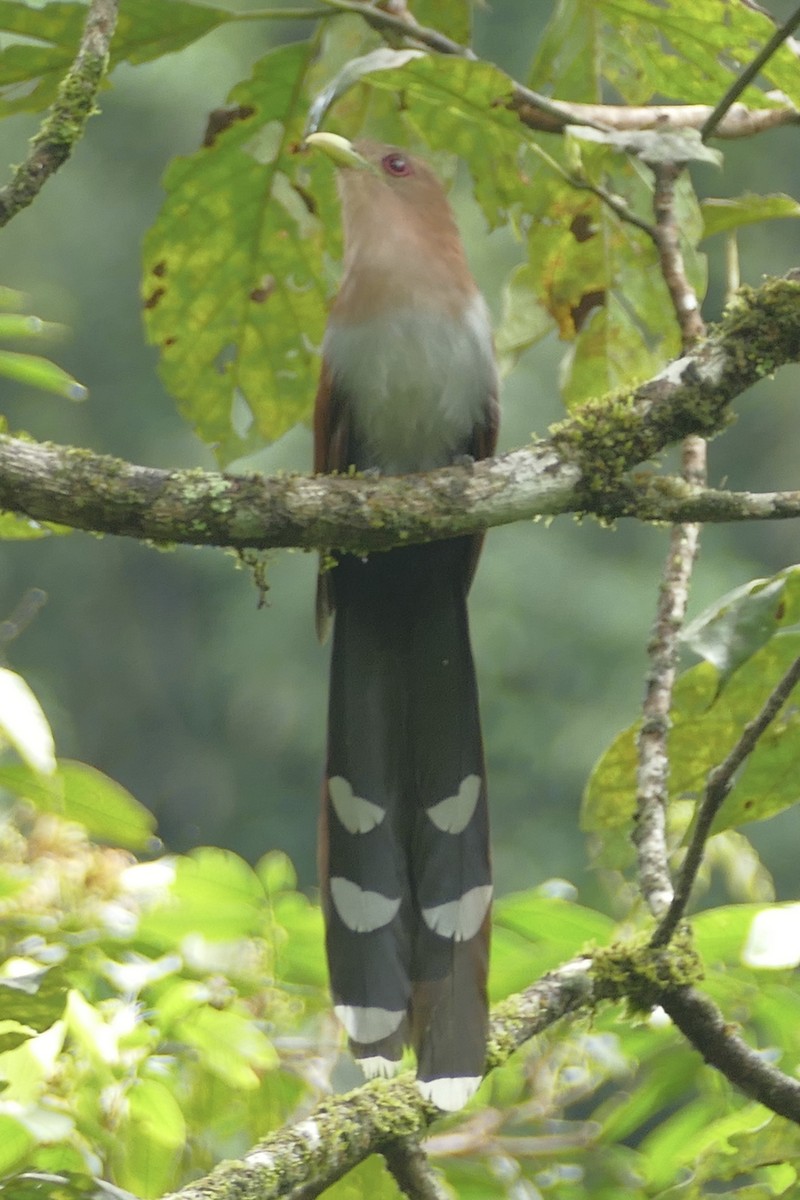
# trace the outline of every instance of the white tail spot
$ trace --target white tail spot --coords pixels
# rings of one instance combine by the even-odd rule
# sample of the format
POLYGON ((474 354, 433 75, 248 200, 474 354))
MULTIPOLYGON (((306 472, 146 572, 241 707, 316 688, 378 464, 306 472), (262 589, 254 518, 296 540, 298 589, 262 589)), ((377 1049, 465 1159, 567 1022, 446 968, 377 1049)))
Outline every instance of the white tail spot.
POLYGON ((399 898, 391 899, 377 892, 363 889, 353 882, 342 877, 333 877, 330 881, 330 889, 333 902, 342 921, 354 932, 371 932, 388 924, 398 912, 401 902, 399 898))
POLYGON ((343 776, 334 776, 328 779, 329 795, 336 814, 344 827, 352 834, 360 834, 367 833, 381 823, 385 816, 385 810, 375 803, 355 795, 349 782, 343 776))
POLYGON ((456 1111, 462 1108, 475 1093, 481 1082, 481 1076, 471 1077, 441 1078, 428 1081, 417 1079, 417 1086, 423 1097, 444 1111, 456 1111))
POLYGON ((392 1078, 399 1070, 400 1062, 388 1059, 381 1056, 372 1056, 363 1058, 357 1060, 366 1079, 370 1080, 378 1077, 385 1078, 392 1078))
POLYGON ((427 814, 436 827, 445 832, 458 835, 466 828, 473 816, 481 792, 481 777, 472 773, 462 780, 457 794, 446 798, 427 810, 427 814))
POLYGON ((443 937, 452 938, 456 941, 467 941, 476 935, 482 924, 492 898, 492 884, 474 887, 463 894, 459 899, 423 909, 423 917, 431 930, 443 937))
POLYGON ((336 1005, 334 1009, 337 1017, 352 1040, 364 1044, 368 1044, 382 1040, 398 1029, 405 1014, 405 1010, 391 1010, 376 1006, 360 1006, 336 1005))

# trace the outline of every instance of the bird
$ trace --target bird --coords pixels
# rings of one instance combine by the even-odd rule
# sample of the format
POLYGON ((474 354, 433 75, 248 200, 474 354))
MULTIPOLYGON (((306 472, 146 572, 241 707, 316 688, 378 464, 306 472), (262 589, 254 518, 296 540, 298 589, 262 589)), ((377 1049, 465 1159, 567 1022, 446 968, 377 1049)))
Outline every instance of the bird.
MULTIPOLYGON (((488 1020, 487 981, 492 884, 484 754, 466 600, 483 542, 479 534, 360 555, 337 552, 319 574, 316 625, 322 637, 333 622, 328 715, 328 739, 319 833, 319 871, 329 973, 335 1011, 366 1078, 397 1073, 406 1045, 415 1050, 417 1084, 423 1096, 443 1111, 457 1111, 473 1096, 484 1074, 488 1020)), ((489 312, 472 276, 446 192, 427 162, 399 147, 317 131, 306 142, 327 154, 336 167, 344 236, 343 274, 327 320, 314 416, 314 472, 413 474, 491 456, 498 436, 498 384, 489 312)))

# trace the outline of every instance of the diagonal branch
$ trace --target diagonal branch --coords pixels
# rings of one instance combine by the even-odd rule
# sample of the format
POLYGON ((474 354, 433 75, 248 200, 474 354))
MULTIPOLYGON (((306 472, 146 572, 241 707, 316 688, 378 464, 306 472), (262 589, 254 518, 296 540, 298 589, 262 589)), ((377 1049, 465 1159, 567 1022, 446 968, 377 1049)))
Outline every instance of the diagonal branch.
POLYGON ((17 167, 11 182, 0 190, 0 226, 7 224, 11 218, 33 201, 49 177, 66 161, 83 132, 87 120, 96 111, 95 100, 99 87, 108 67, 109 47, 116 25, 119 0, 92 0, 76 58, 60 85, 54 105, 31 144, 31 150, 24 162, 17 167))
POLYGON ((625 472, 693 432, 706 435, 724 426, 730 403, 759 379, 786 363, 800 361, 800 274, 795 277, 770 281, 757 290, 743 292, 710 338, 626 395, 585 405, 552 431, 552 437, 497 459, 414 477, 371 478, 227 476, 199 471, 165 471, 139 466, 76 449, 0 436, 0 508, 79 529, 166 542, 237 547, 345 548, 362 552, 471 532, 541 514, 581 511, 636 516, 639 499, 647 519, 663 519, 703 510, 703 497, 715 519, 796 515, 797 500, 791 496, 737 497, 663 480, 626 479, 625 472))
POLYGON ((800 680, 800 657, 793 663, 773 690, 758 715, 745 726, 739 739, 725 759, 709 775, 705 795, 699 810, 691 839, 671 904, 651 939, 653 947, 665 945, 670 939, 682 918, 689 900, 692 887, 701 863, 706 842, 714 820, 722 804, 731 790, 736 772, 755 748, 760 738, 774 720, 800 680))
POLYGON ((741 73, 715 107, 703 125, 701 132, 703 140, 708 140, 718 130, 721 123, 734 103, 767 62, 800 24, 800 7, 777 30, 761 50, 741 73))

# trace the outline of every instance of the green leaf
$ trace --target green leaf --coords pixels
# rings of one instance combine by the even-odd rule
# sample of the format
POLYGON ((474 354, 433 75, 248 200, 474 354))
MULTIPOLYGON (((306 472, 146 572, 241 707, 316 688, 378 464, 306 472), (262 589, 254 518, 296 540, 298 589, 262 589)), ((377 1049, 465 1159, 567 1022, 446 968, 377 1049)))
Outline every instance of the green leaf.
POLYGON ((38 1032, 43 1032, 62 1016, 66 1002, 67 986, 62 972, 54 968, 31 971, 6 978, 0 978, 0 1021, 15 1021, 38 1032))
MULTIPOLYGON (((767 697, 800 652, 800 634, 779 633, 739 668, 720 695, 718 671, 705 662, 683 673, 675 685, 668 746, 670 758, 669 792, 671 801, 702 797, 708 773, 725 758, 739 738, 745 724, 760 711, 767 697)), ((791 806, 800 796, 797 763, 800 759, 800 711, 788 706, 766 732, 740 772, 713 825, 713 832, 769 817, 791 806)), ((589 832, 606 832, 611 843, 618 839, 620 829, 629 826, 634 814, 636 787, 636 724, 618 736, 596 765, 587 784, 582 807, 582 827, 589 832)))
POLYGON ((177 1182, 175 1174, 186 1139, 186 1123, 177 1100, 165 1084, 157 1079, 138 1079, 127 1093, 126 1119, 122 1121, 116 1131, 114 1160, 116 1181, 140 1197, 147 1198, 160 1196, 177 1182))
POLYGON ((729 592, 685 627, 680 636, 682 641, 698 655, 717 668, 720 675, 719 690, 724 688, 736 670, 773 637, 782 625, 795 623, 800 617, 800 568, 793 567, 771 578, 752 581, 729 592))
MULTIPOLYGON (((57 323, 46 322, 35 316, 22 314, 17 312, 0 313, 0 338, 9 339, 52 338, 63 337, 66 331, 66 327, 57 323)), ((23 296, 18 299, 24 300, 23 296)))
POLYGON ((187 934, 198 932, 210 940, 226 940, 246 937, 262 931, 265 913, 265 899, 262 886, 254 872, 242 859, 230 852, 212 848, 204 848, 174 860, 174 879, 162 903, 142 916, 139 926, 139 938, 171 949, 187 934))
POLYGON ((0 1170, 3 1174, 8 1173, 24 1164, 31 1150, 35 1144, 35 1140, 23 1124, 15 1118, 4 1113, 0 1113, 0 1170))
POLYGON ((178 1037, 197 1052, 204 1068, 236 1089, 255 1090, 259 1085, 259 1072, 275 1069, 279 1064, 278 1055, 273 1045, 250 1018, 229 1010, 219 1010, 206 1005, 197 1009, 177 1024, 175 1032, 178 1037))
MULTIPOLYGON (((606 44, 611 30, 628 53, 608 55, 597 64, 606 80, 614 84, 626 101, 640 103, 657 95, 683 103, 709 103, 709 97, 720 98, 732 81, 771 37, 775 28, 766 13, 742 4, 733 23, 725 0, 661 0, 657 5, 645 0, 581 0, 586 21, 594 20, 600 28, 600 44, 606 44), (627 91, 630 80, 637 91, 636 99, 627 91)), ((785 43, 761 71, 772 87, 783 89, 795 104, 800 85, 795 57, 785 43)), ((775 105, 756 84, 750 84, 740 99, 753 108, 775 105)))
POLYGON ((413 14, 419 24, 435 29, 462 45, 468 46, 471 40, 472 20, 472 5, 470 0, 413 0, 413 14))
POLYGON ((119 784, 87 764, 69 760, 59 760, 58 777, 63 788, 61 813, 66 818, 80 823, 92 837, 120 846, 140 850, 152 848, 155 823, 153 815, 119 784))
POLYGON ((13 43, 0 50, 0 116, 21 112, 38 112, 53 102, 59 84, 76 54, 86 16, 86 5, 79 3, 49 3, 36 10, 22 0, 8 0, 0 6, 0 30, 10 34, 32 39, 39 44, 13 43))
MULTIPOLYGON (((15 42, 0 51, 0 77, 1 81, 0 116, 24 111, 37 112, 53 103, 59 85, 76 55, 87 13, 86 4, 74 2, 47 3, 36 9, 21 0, 5 0, 0 6, 0 30, 38 43, 15 42)), ((121 8, 111 52, 112 65, 124 61, 138 64, 180 50, 213 29, 235 18, 231 11, 175 0, 127 0, 121 8)))
POLYGON ((800 217, 800 203, 790 196, 782 194, 758 195, 747 193, 735 199, 708 198, 700 202, 703 219, 703 238, 705 238, 749 224, 772 219, 800 217))
POLYGON ((526 196, 525 177, 519 166, 520 139, 518 118, 506 108, 512 93, 511 78, 492 64, 453 57, 425 55, 408 62, 402 69, 375 72, 363 78, 370 87, 403 95, 404 120, 416 136, 435 151, 455 154, 465 161, 471 172, 475 195, 491 227, 505 223, 510 208, 526 196), (492 171, 486 171, 486 143, 492 145, 492 171))
POLYGON ((47 720, 36 697, 22 677, 6 668, 0 668, 0 738, 11 744, 27 765, 33 770, 44 775, 51 775, 56 769, 53 737, 47 720))
POLYGON ((150 61, 181 50, 216 28, 236 19, 235 13, 221 8, 182 0, 169 0, 168 5, 161 0, 126 0, 125 4, 120 6, 119 18, 112 46, 112 63, 126 61, 135 65, 150 61))
POLYGON ((591 944, 606 944, 613 934, 614 924, 608 917, 585 907, 533 891, 502 898, 495 903, 493 913, 493 944, 490 977, 490 992, 493 1000, 499 1000, 522 988, 534 978, 579 953, 591 944))
POLYGON ((308 412, 318 370, 316 349, 321 343, 325 319, 325 287, 321 227, 310 211, 322 195, 334 211, 332 172, 313 155, 299 159, 292 151, 301 134, 306 105, 303 80, 314 48, 305 44, 280 47, 258 63, 250 80, 237 86, 229 96, 234 106, 218 122, 201 151, 172 163, 164 182, 169 197, 145 241, 144 266, 145 319, 149 339, 161 347, 161 376, 200 437, 216 446, 220 461, 229 461, 281 435, 308 412), (301 165, 305 183, 296 181, 301 165))
POLYGON ((74 401, 81 401, 87 398, 88 390, 57 365, 42 357, 4 350, 0 350, 0 374, 24 385, 53 393, 74 401))

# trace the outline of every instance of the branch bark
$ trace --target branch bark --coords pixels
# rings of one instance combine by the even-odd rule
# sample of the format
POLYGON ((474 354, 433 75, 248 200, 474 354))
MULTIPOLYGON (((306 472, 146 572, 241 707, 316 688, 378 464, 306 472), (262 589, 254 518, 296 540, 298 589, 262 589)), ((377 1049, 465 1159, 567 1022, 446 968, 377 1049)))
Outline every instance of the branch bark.
POLYGON ((228 476, 200 471, 166 471, 140 466, 77 449, 0 436, 0 508, 40 521, 51 521, 78 529, 157 541, 246 548, 297 547, 306 549, 332 547, 362 552, 476 531, 522 519, 574 511, 662 520, 691 515, 705 519, 760 518, 796 515, 796 494, 750 498, 700 489, 673 481, 625 478, 625 472, 691 433, 707 435, 725 425, 729 404, 755 382, 785 363, 800 361, 800 271, 742 294, 709 338, 630 393, 584 406, 553 430, 551 438, 493 460, 434 472, 424 477, 366 478, 228 476))
POLYGON ((0 190, 0 227, 8 223, 15 214, 32 203, 48 178, 66 161, 83 132, 88 118, 96 111, 95 102, 98 90, 108 67, 109 47, 117 22, 118 0, 92 0, 77 55, 70 69, 60 84, 56 100, 41 128, 32 141, 29 155, 16 170, 10 183, 0 190))

